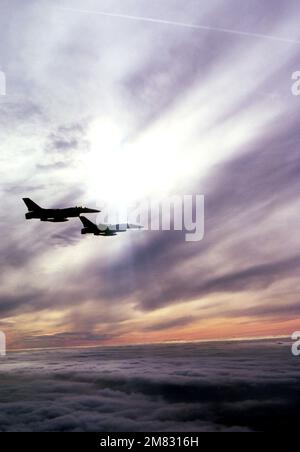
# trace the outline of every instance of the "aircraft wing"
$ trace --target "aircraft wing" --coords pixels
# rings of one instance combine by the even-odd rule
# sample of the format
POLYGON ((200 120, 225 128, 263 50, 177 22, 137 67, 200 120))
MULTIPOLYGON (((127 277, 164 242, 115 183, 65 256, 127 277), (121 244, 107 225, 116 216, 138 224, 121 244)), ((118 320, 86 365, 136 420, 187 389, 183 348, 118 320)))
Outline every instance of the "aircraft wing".
POLYGON ((54 218, 49 218, 45 220, 42 219, 41 221, 49 222, 54 223, 61 223, 70 221, 66 218, 61 217, 58 217, 54 218))

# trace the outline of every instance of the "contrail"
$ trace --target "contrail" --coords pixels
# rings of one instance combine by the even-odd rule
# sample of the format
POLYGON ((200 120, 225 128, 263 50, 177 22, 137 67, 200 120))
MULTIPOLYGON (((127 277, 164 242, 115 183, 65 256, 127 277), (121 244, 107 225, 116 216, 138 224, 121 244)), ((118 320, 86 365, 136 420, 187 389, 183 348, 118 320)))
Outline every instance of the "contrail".
POLYGON ((280 42, 292 44, 300 44, 300 40, 286 38, 269 35, 247 32, 236 30, 231 29, 208 26, 197 24, 193 24, 153 18, 146 17, 113 13, 72 8, 58 7, 56 9, 68 12, 73 12, 87 14, 98 15, 110 17, 114 18, 125 19, 135 21, 141 21, 151 23, 168 25, 175 26, 197 30, 213 31, 216 32, 261 39, 265 39, 280 42))

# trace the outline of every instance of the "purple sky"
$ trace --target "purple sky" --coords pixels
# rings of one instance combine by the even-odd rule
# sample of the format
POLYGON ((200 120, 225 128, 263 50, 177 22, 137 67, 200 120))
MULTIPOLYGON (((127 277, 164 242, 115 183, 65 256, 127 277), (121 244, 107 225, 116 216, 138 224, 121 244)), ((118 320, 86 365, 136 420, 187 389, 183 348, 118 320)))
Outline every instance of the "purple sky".
POLYGON ((299 98, 291 95, 291 74, 300 69, 299 1, 277 1, 272 2, 227 0, 199 1, 101 1, 28 1, 3 1, 0 7, 0 69, 7 77, 7 95, 0 97, 1 244, 0 329, 7 333, 10 346, 23 348, 49 346, 144 342, 253 335, 291 334, 299 323, 300 307, 298 298, 300 257, 299 220, 300 167, 299 144, 299 98), (108 240, 80 235, 81 224, 76 219, 61 225, 25 222, 21 198, 27 196, 46 207, 85 204, 101 207, 102 203, 125 204, 153 197, 163 199, 171 194, 181 195, 203 193, 206 198, 206 236, 201 243, 186 244, 182 233, 168 232, 131 233, 108 240), (103 12, 211 27, 207 30, 93 14, 93 10, 103 12), (66 12, 61 7, 79 10, 66 12), (226 33, 216 29, 233 30, 226 33))

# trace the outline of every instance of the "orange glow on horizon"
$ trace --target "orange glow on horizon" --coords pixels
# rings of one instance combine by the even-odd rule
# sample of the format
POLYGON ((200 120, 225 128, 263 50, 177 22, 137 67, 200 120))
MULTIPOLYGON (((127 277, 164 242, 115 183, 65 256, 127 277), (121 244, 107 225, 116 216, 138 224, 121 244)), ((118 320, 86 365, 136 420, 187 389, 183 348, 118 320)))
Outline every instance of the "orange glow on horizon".
MULTIPOLYGON (((21 349, 60 348, 85 347, 110 346, 123 346, 175 342, 197 342, 231 340, 246 340, 259 338, 280 337, 290 337, 296 331, 300 331, 300 319, 291 319, 284 321, 267 321, 263 322, 258 319, 241 318, 237 319, 215 319, 210 322, 202 322, 202 324, 180 329, 172 329, 164 331, 154 332, 146 332, 138 331, 129 333, 125 333, 114 339, 108 340, 87 342, 73 339, 56 346, 51 346, 51 340, 48 345, 39 346, 31 345, 28 339, 28 348, 22 340, 22 337, 16 337, 13 332, 7 334, 8 349, 13 350, 21 349)), ((43 336, 45 340, 56 333, 49 332, 43 336)))

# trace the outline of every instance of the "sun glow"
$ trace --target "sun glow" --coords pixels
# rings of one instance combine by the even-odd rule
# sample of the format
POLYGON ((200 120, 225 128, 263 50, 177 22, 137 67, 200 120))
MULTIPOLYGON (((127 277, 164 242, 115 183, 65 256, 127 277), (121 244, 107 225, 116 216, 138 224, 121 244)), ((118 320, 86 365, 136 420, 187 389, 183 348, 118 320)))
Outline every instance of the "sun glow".
POLYGON ((91 196, 96 197, 98 203, 105 202, 117 209, 119 205, 129 206, 146 198, 165 196, 176 184, 176 177, 180 174, 179 167, 179 162, 176 158, 179 150, 175 143, 170 143, 165 133, 160 130, 152 130, 151 134, 147 133, 139 138, 131 140, 127 138, 126 131, 110 121, 99 119, 91 125, 88 138, 91 146, 88 168, 89 176, 89 191, 91 196))

